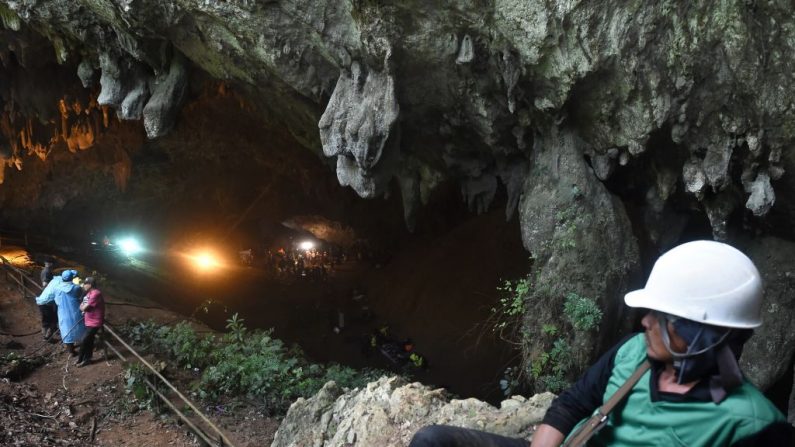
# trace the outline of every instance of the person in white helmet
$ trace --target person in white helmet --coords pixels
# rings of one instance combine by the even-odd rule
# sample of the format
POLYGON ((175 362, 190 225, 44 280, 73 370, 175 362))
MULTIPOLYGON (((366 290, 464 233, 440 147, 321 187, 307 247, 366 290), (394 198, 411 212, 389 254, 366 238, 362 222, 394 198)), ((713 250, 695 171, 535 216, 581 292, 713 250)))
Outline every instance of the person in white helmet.
POLYGON ((575 384, 556 398, 533 437, 532 447, 559 446, 581 420, 587 418, 613 394, 647 358, 652 365, 609 415, 603 428, 590 439, 588 445, 627 446, 631 445, 708 446, 791 445, 791 430, 784 417, 741 373, 738 364, 743 345, 761 323, 760 316, 762 285, 759 273, 751 260, 738 250, 726 244, 710 241, 697 241, 680 245, 661 256, 655 264, 645 287, 627 294, 624 301, 628 306, 650 310, 641 321, 646 332, 629 337, 607 353, 575 384))
MULTIPOLYGON (((605 418, 603 424, 588 441, 588 446, 721 446, 792 445, 792 430, 779 410, 742 376, 737 361, 753 329, 761 325, 760 314, 762 287, 760 275, 753 263, 737 249, 722 243, 710 241, 697 241, 680 245, 661 256, 655 264, 645 287, 627 294, 624 302, 631 307, 649 309, 642 321, 645 332, 627 337, 602 356, 576 383, 555 399, 533 437, 531 447, 554 447, 572 441, 570 434, 585 423, 637 370, 640 377, 605 418), (648 360, 651 364, 650 370, 637 369, 648 360)), ((528 446, 527 441, 478 431, 446 426, 432 426, 421 429, 414 437, 410 447, 479 446, 528 446)))

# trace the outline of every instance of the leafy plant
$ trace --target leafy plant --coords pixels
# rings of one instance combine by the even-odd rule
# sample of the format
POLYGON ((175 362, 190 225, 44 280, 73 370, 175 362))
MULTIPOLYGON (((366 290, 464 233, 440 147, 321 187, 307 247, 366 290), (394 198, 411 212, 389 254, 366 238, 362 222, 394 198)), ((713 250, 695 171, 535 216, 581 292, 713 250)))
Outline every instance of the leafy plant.
POLYGON ((246 335, 246 328, 243 323, 245 320, 239 317, 238 313, 235 313, 231 318, 227 319, 226 329, 229 331, 227 335, 231 340, 240 343, 245 339, 246 335))
POLYGON ((571 343, 577 335, 596 329, 601 321, 603 313, 594 300, 573 293, 568 293, 563 301, 562 323, 568 323, 572 330, 563 332, 558 324, 548 323, 543 324, 534 331, 524 326, 523 340, 540 349, 531 358, 525 361, 523 370, 534 382, 535 388, 558 392, 569 386, 568 379, 574 366, 575 353, 571 343))
POLYGON ((138 410, 152 410, 159 409, 157 402, 157 397, 153 391, 147 386, 146 381, 148 380, 152 383, 153 374, 145 367, 141 364, 137 363, 131 363, 125 368, 124 375, 125 391, 131 398, 123 408, 123 412, 132 413, 138 410))
POLYGON ((541 329, 543 334, 551 336, 555 336, 558 334, 559 330, 557 326, 553 324, 544 324, 541 329))
MULTIPOLYGON (((556 230, 554 235, 554 239, 559 248, 564 249, 575 249, 577 245, 576 238, 578 228, 577 223, 577 209, 573 204, 562 210, 556 213, 556 230)), ((577 190, 572 192, 578 194, 580 190, 577 190)))
MULTIPOLYGON (((308 362, 298 349, 288 349, 282 341, 272 337, 272 331, 250 330, 245 327, 243 319, 236 314, 227 320, 227 333, 222 337, 197 334, 190 324, 183 322, 171 327, 152 328, 152 323, 142 323, 127 329, 128 333, 138 333, 138 338, 148 342, 149 350, 166 354, 180 367, 197 369, 202 373, 194 380, 193 387, 196 394, 205 401, 214 402, 238 396, 260 401, 267 410, 282 413, 297 397, 308 397, 315 393, 329 380, 333 380, 343 387, 360 387, 380 376, 383 372, 367 370, 361 371, 335 364, 325 365, 308 362)), ((140 381, 136 371, 132 370, 127 377, 131 392, 141 394, 144 390, 135 387, 140 381)))
POLYGON ((178 364, 187 368, 204 368, 211 359, 214 348, 215 341, 215 337, 211 335, 204 337, 200 337, 188 322, 181 322, 173 327, 163 327, 155 331, 157 350, 166 352, 176 360, 178 364))
POLYGON ((160 327, 152 320, 148 320, 140 323, 126 326, 121 329, 127 339, 137 346, 143 349, 150 349, 155 340, 155 336, 160 327))
POLYGON ((601 321, 603 314, 596 302, 588 298, 579 295, 575 293, 569 293, 566 298, 564 305, 564 313, 568 320, 576 330, 585 331, 589 331, 596 328, 601 321))
POLYGON ((531 362, 530 370, 531 374, 540 384, 545 389, 557 393, 569 386, 566 376, 572 365, 572 356, 571 347, 565 339, 561 338, 556 338, 552 347, 548 352, 543 352, 531 362))
POLYGON ((519 324, 525 311, 527 301, 530 295, 532 284, 529 276, 521 279, 513 281, 504 281, 502 285, 497 288, 501 295, 496 306, 491 308, 493 324, 492 330, 502 332, 507 329, 512 333, 519 324))
POLYGON ((499 299, 501 313, 511 316, 521 315, 524 311, 524 306, 530 291, 531 283, 529 278, 524 278, 514 281, 505 281, 501 287, 497 288, 505 294, 499 299))

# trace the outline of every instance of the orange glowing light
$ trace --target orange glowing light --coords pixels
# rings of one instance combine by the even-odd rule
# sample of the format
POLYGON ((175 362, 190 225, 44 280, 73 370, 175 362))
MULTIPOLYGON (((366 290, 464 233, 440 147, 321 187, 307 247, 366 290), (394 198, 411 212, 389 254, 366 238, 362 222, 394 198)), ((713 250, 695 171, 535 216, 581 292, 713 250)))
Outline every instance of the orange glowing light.
POLYGON ((204 272, 214 270, 220 268, 222 265, 220 261, 216 255, 211 252, 207 251, 201 251, 189 257, 195 267, 199 270, 204 272))

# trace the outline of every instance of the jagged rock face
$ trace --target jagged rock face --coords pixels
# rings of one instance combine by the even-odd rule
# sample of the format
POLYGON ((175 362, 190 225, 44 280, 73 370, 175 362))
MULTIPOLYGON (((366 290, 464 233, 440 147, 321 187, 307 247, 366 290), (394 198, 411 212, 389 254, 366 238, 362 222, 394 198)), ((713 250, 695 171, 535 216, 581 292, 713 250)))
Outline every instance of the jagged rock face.
MULTIPOLYGON (((244 0, 125 1, 97 0, 0 0, 0 15, 6 28, 30 34, 25 25, 48 37, 56 60, 72 65, 82 84, 100 88, 98 104, 108 104, 122 119, 142 118, 149 138, 161 137, 172 125, 192 69, 233 83, 250 93, 264 119, 285 127, 303 145, 336 161, 338 180, 366 198, 383 194, 389 181, 397 177, 409 227, 434 187, 447 178, 459 182, 463 198, 475 213, 487 209, 504 186, 508 218, 519 205, 524 244, 539 261, 537 272, 545 283, 570 277, 579 292, 598 299, 605 308, 607 324, 614 324, 622 294, 632 284, 640 263, 635 238, 653 255, 680 241, 689 219, 705 215, 715 239, 732 241, 735 233, 768 231, 783 239, 795 240, 794 180, 795 108, 788 93, 794 89, 795 20, 789 2, 716 1, 696 4, 680 1, 545 2, 520 0, 411 1, 366 1, 282 0, 263 2, 244 0), (625 204, 635 210, 629 223, 625 204)), ((0 166, 22 166, 22 148, 38 153, 28 137, 17 145, 0 143, 0 166)), ((36 52, 17 44, 13 51, 22 62, 36 52)), ((84 132, 76 132, 72 148, 91 146, 84 132)), ((40 104, 25 110, 47 121, 40 104)), ((19 132, 4 132, 13 143, 19 132)), ((10 103, 11 94, 2 94, 4 106, 10 103)))
POLYGON ((525 352, 530 353, 527 363, 532 363, 544 350, 539 341, 544 339, 542 327, 551 324, 558 328, 567 327, 562 311, 564 298, 570 294, 596 299, 610 324, 598 333, 574 340, 574 372, 582 371, 591 361, 591 353, 606 349, 608 344, 624 328, 622 292, 627 290, 632 280, 637 278, 640 268, 640 255, 629 220, 620 201, 607 190, 585 163, 583 154, 587 151, 587 144, 571 132, 563 131, 548 138, 536 137, 531 172, 526 181, 519 208, 522 224, 522 235, 527 250, 534 254, 535 274, 528 305, 533 312, 526 314, 523 326, 525 352))
POLYGON ((393 134, 399 111, 395 96, 394 78, 389 74, 364 71, 358 62, 354 62, 351 67, 351 74, 343 73, 339 79, 325 111, 319 122, 321 141, 325 157, 337 157, 337 176, 341 185, 350 186, 362 197, 371 198, 384 193, 393 172, 393 166, 398 159, 399 142, 393 134))
POLYGON ((346 390, 339 387, 333 382, 329 382, 314 396, 308 399, 301 398, 292 404, 275 436, 272 447, 304 446, 329 447, 354 445, 371 446, 393 446, 408 445, 411 438, 420 428, 434 424, 444 424, 477 429, 512 437, 529 439, 535 424, 540 422, 554 397, 551 393, 540 394, 528 399, 519 396, 503 401, 499 409, 475 399, 449 400, 442 389, 435 390, 417 383, 406 384, 396 377, 384 377, 369 384, 363 389, 346 390))
MULTIPOLYGON (((526 157, 532 133, 552 128, 544 123, 565 120, 590 146, 589 158, 603 180, 634 158, 643 157, 653 132, 662 130, 690 156, 671 167, 687 192, 709 209, 717 237, 722 237, 727 214, 746 206, 754 215, 765 215, 776 202, 775 183, 784 173, 779 159, 793 139, 793 112, 784 92, 791 90, 793 61, 787 57, 795 32, 788 5, 775 3, 717 2, 697 7, 672 1, 649 5, 642 2, 570 3, 557 5, 511 0, 395 4, 360 2, 329 3, 319 0, 261 3, 248 1, 124 2, 97 0, 82 2, 22 0, 5 2, 9 23, 27 22, 48 33, 64 59, 81 52, 90 61, 80 65, 81 79, 88 80, 88 63, 101 68, 102 102, 120 107, 120 117, 137 118, 143 98, 153 94, 147 133, 154 138, 168 129, 168 118, 158 125, 165 108, 179 107, 181 75, 173 64, 177 52, 213 76, 250 85, 271 103, 271 110, 311 147, 321 143, 326 155, 337 158, 339 179, 367 197, 384 192, 383 184, 394 175, 430 180, 420 175, 420 164, 461 179, 466 198, 476 211, 489 204, 500 178, 514 197, 518 192, 499 165, 519 166, 526 157), (726 196, 732 206, 710 207, 710 196, 726 196), (404 138, 387 148, 399 127, 404 138)), ((404 188, 408 205, 420 200, 418 188, 404 188)))
MULTIPOLYGON (((600 179, 606 179, 648 150, 653 132, 666 132, 671 147, 656 150, 681 150, 688 156, 648 175, 644 189, 673 178, 708 212, 717 238, 726 238, 725 223, 735 210, 746 208, 755 216, 765 216, 776 203, 776 182, 785 172, 780 160, 795 135, 793 111, 784 93, 792 88, 793 61, 787 57, 795 32, 788 5, 775 3, 715 2, 699 7, 672 1, 649 5, 642 2, 570 3, 557 5, 509 0, 425 3, 326 2, 319 0, 261 3, 248 1, 126 2, 95 0, 83 2, 21 0, 4 2, 5 20, 16 27, 23 21, 50 35, 60 59, 84 54, 79 73, 86 82, 89 64, 101 68, 100 104, 114 105, 122 118, 137 118, 142 112, 149 137, 166 133, 180 104, 185 76, 179 53, 213 76, 249 85, 301 141, 337 159, 338 179, 366 198, 382 193, 389 177, 409 177, 414 183, 434 182, 422 171, 440 171, 461 181, 463 194, 473 210, 481 211, 489 205, 500 182, 509 189, 509 215, 519 196, 516 180, 527 172, 515 172, 527 161, 532 134, 546 133, 562 122, 590 145, 588 155, 600 179)), ((421 200, 420 187, 402 187, 408 211, 421 200)), ((664 190, 649 193, 650 202, 667 201, 664 190)))

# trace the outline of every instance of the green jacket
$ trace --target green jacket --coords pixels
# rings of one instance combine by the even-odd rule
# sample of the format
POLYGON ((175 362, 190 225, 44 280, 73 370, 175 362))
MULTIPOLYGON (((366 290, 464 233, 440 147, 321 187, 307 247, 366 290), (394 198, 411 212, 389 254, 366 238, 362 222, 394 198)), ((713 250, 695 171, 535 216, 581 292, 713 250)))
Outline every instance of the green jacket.
MULTIPOLYGON (((609 415, 606 426, 589 442, 588 446, 728 446, 767 427, 771 423, 785 421, 784 416, 752 385, 746 381, 739 387, 735 389, 720 403, 697 401, 674 402, 662 401, 652 402, 650 389, 651 371, 647 371, 624 400, 609 415)), ((604 394, 604 401, 608 400, 646 358, 647 348, 643 334, 639 334, 626 342, 617 352, 612 373, 604 394)))

